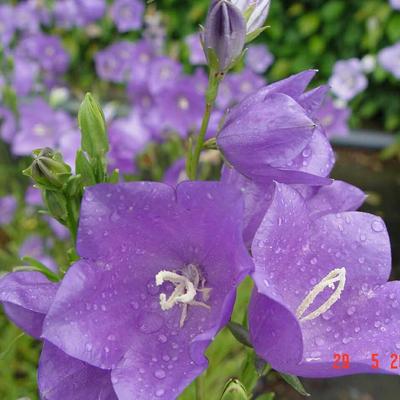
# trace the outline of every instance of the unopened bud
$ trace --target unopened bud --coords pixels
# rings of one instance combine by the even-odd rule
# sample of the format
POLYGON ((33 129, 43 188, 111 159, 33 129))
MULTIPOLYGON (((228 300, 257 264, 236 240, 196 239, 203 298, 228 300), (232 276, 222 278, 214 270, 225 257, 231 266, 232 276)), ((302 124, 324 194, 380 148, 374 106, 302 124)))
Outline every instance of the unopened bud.
POLYGON ((105 120, 103 112, 99 104, 90 93, 87 93, 80 107, 78 115, 78 120, 81 133, 81 148, 91 157, 102 157, 108 150, 108 140, 105 120))
POLYGON ((23 171, 25 175, 29 176, 39 185, 46 188, 59 189, 66 183, 71 174, 71 168, 64 162, 60 153, 56 152, 49 148, 35 150, 33 153, 34 160, 30 167, 23 171))
POLYGON ((210 52, 213 52, 217 58, 219 71, 226 71, 232 66, 242 53, 244 47, 246 36, 246 22, 240 10, 228 0, 217 0, 212 3, 206 21, 204 35, 204 43, 206 55, 210 64, 210 52))

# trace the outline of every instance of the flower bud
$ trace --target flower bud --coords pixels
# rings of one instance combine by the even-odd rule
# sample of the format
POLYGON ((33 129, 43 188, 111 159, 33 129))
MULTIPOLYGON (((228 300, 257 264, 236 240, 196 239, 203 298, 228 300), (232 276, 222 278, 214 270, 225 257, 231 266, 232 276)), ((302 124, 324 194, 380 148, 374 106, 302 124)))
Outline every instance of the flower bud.
POLYGON ((81 133, 81 146, 83 151, 87 152, 90 157, 102 157, 108 150, 108 140, 104 115, 100 106, 90 93, 87 93, 80 107, 78 115, 78 120, 81 133))
POLYGON ((46 188, 57 189, 61 188, 67 181, 71 174, 71 168, 66 164, 64 162, 60 153, 56 152, 49 148, 35 150, 33 153, 34 160, 30 167, 23 171, 25 175, 29 176, 39 185, 46 188))
POLYGON ((213 52, 217 58, 219 71, 224 71, 228 70, 241 54, 245 43, 246 33, 245 20, 240 10, 228 0, 217 0, 212 3, 207 17, 204 34, 204 44, 206 53, 209 63, 211 63, 209 52, 213 52))

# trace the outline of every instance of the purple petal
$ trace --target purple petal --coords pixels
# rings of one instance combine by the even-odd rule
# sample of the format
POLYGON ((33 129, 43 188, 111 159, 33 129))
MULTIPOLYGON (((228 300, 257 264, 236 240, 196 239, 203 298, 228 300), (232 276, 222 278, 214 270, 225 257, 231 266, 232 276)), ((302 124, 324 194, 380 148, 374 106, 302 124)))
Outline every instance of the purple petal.
POLYGON ((324 101, 329 90, 329 85, 323 85, 308 91, 303 94, 299 97, 299 103, 306 111, 310 116, 314 116, 315 112, 321 107, 324 101))
POLYGON ((41 335, 43 319, 49 308, 55 296, 59 284, 48 281, 41 273, 35 272, 15 272, 7 274, 0 279, 0 300, 3 304, 5 312, 14 323, 30 335, 37 338, 41 335))
POLYGON ((111 374, 109 370, 104 370, 89 365, 67 355, 49 342, 45 342, 42 351, 39 363, 38 374, 38 384, 41 397, 42 400, 54 400, 65 399, 84 400, 88 399, 107 400, 117 400, 117 397, 113 389, 111 381, 111 374))

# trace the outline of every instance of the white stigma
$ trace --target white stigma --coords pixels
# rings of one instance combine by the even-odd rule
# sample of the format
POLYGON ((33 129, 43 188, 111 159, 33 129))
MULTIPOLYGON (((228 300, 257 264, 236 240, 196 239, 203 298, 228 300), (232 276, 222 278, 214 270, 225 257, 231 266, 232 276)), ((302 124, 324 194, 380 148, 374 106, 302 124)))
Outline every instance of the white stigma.
POLYGON ((160 306, 163 311, 171 310, 175 305, 180 304, 183 306, 180 322, 180 327, 183 327, 185 321, 187 316, 187 309, 189 305, 194 306, 201 306, 210 309, 210 306, 203 302, 197 301, 195 299, 197 292, 203 292, 203 301, 207 301, 209 297, 210 289, 204 287, 205 281, 204 279, 200 279, 200 275, 196 266, 190 264, 183 270, 183 274, 181 275, 171 271, 163 270, 156 274, 155 279, 157 286, 161 286, 164 282, 169 282, 173 284, 175 288, 169 297, 164 293, 160 293, 160 306))
POLYGON ((344 288, 346 280, 346 268, 339 268, 333 270, 327 275, 316 285, 312 289, 307 295, 297 309, 296 316, 300 322, 304 321, 313 320, 330 309, 339 299, 344 288), (313 303, 317 296, 324 291, 328 287, 335 291, 331 295, 322 305, 315 310, 304 316, 303 316, 313 303), (334 284, 338 282, 336 289, 334 284))

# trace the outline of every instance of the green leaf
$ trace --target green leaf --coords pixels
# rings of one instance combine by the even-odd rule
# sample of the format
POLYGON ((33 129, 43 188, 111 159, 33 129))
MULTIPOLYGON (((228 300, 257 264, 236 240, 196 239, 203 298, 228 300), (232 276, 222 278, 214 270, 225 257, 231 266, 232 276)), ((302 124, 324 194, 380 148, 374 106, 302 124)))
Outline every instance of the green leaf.
POLYGON ((109 147, 105 120, 103 112, 99 104, 90 93, 87 93, 80 107, 78 115, 78 120, 81 133, 81 147, 91 158, 102 157, 108 151, 109 147))
POLYGON ((114 169, 110 176, 108 178, 108 182, 114 184, 119 182, 119 169, 114 169))
POLYGON ((281 373, 279 371, 279 375, 294 389, 300 394, 304 396, 310 396, 310 394, 306 391, 298 377, 293 375, 281 373))
POLYGON ((241 325, 235 322, 231 321, 230 321, 227 326, 233 335, 238 341, 244 345, 252 348, 252 346, 249 335, 248 330, 241 325))
POLYGON ((248 400, 249 398, 245 388, 241 382, 237 379, 233 378, 229 380, 225 386, 224 391, 222 395, 220 400, 248 400))

